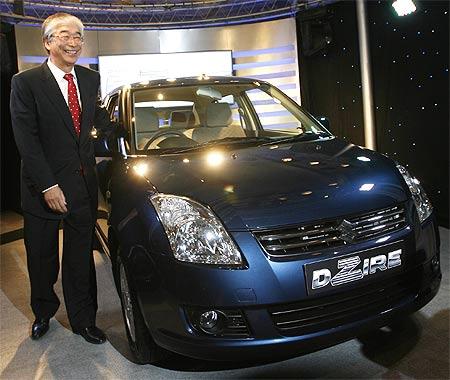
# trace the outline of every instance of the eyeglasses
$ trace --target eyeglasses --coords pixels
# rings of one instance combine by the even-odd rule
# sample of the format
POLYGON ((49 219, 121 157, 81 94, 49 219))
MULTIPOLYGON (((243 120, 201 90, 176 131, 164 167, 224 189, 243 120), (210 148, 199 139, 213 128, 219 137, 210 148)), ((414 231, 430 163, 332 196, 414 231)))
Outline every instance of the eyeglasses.
POLYGON ((82 44, 84 41, 84 37, 77 35, 61 34, 59 35, 53 35, 50 37, 56 37, 58 38, 65 43, 67 43, 71 40, 73 40, 74 43, 78 44, 82 44))

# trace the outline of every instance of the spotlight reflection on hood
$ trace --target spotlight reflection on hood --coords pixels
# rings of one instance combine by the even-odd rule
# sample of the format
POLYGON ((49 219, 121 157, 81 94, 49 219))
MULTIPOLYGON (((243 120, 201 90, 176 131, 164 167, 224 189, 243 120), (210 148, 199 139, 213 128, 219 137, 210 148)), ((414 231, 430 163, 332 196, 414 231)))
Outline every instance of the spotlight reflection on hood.
POLYGON ((359 189, 359 191, 371 191, 374 186, 374 184, 369 183, 367 184, 363 184, 359 189))
POLYGON ((144 177, 147 174, 148 170, 148 164, 144 162, 140 162, 133 166, 133 169, 137 175, 144 177))
POLYGON ((206 158, 208 165, 214 167, 218 166, 222 164, 224 160, 224 156, 221 152, 213 151, 207 154, 206 158))

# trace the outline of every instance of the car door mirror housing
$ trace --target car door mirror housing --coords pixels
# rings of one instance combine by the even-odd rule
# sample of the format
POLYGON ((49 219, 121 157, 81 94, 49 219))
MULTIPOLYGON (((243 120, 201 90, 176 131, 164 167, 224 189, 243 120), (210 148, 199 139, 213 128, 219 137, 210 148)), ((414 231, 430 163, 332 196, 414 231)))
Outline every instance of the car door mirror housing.
POLYGON ((123 128, 119 122, 112 122, 107 128, 103 128, 99 129, 93 128, 91 132, 91 136, 93 140, 94 145, 95 157, 111 157, 119 153, 119 144, 118 142, 119 138, 123 137, 126 132, 123 128))
POLYGON ((111 141, 106 136, 101 133, 97 133, 91 137, 93 137, 94 150, 96 158, 97 157, 112 157, 113 149, 110 148, 110 143, 111 141))

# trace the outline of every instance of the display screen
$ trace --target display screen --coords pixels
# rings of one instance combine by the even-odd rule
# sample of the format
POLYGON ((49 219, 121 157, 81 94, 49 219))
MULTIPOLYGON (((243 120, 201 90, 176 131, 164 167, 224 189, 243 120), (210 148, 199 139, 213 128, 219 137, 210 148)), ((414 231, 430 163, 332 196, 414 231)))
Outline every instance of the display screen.
POLYGON ((201 52, 171 53, 119 55, 99 56, 99 69, 101 77, 101 95, 103 97, 116 88, 123 85, 148 80, 196 76, 203 74, 211 76, 227 76, 232 75, 232 58, 231 51, 207 51, 201 52))

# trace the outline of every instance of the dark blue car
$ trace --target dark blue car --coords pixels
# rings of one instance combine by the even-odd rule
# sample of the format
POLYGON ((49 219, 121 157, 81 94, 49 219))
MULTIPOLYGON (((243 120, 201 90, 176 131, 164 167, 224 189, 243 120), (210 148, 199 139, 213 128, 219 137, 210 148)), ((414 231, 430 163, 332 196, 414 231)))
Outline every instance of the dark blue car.
POLYGON ((111 257, 114 278, 120 295, 129 343, 139 363, 155 362, 163 349, 200 359, 227 360, 294 356, 339 343, 421 308, 435 296, 440 285, 439 238, 432 206, 419 182, 404 167, 381 154, 338 139, 296 103, 270 84, 253 79, 203 76, 146 82, 121 87, 107 97, 105 104, 112 119, 119 123, 123 133, 119 138, 95 136, 101 197, 97 234, 105 250, 111 257))

